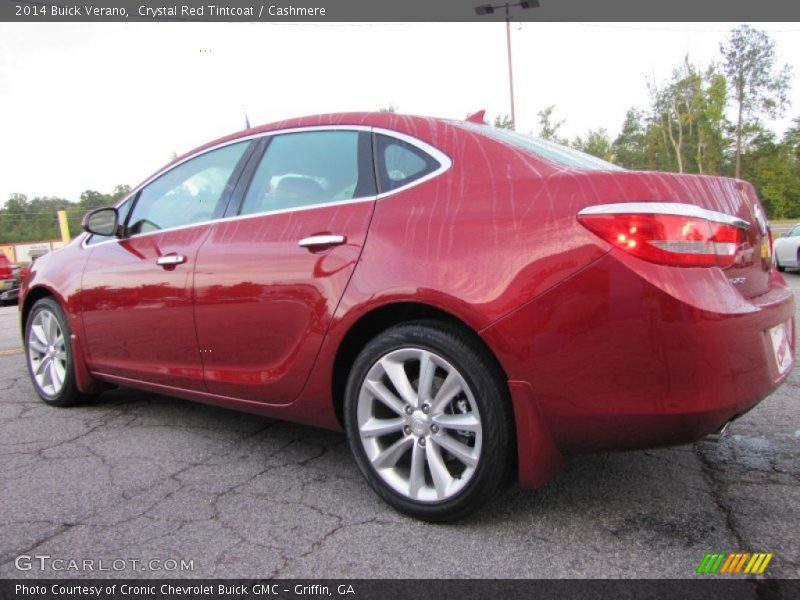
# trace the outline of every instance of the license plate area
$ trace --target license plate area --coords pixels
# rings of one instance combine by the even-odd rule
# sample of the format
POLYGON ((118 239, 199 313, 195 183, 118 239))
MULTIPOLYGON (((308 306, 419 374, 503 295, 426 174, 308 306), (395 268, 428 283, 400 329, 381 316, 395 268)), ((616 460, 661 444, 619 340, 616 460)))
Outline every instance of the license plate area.
POLYGON ((790 342, 791 322, 788 321, 768 330, 768 335, 770 339, 775 362, 779 375, 782 375, 788 371, 792 364, 793 360, 793 354, 790 342))

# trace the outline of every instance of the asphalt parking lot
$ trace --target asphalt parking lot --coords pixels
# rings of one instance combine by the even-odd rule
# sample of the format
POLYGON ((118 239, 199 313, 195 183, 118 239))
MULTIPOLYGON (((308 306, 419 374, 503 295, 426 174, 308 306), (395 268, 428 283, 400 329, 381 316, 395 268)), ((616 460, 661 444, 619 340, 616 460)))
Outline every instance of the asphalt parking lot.
MULTIPOLYGON (((691 577, 706 552, 762 551, 775 554, 764 576, 800 578, 800 452, 800 369, 795 369, 788 383, 731 427, 730 435, 718 443, 703 442, 684 447, 571 458, 556 479, 541 490, 511 489, 475 518, 454 525, 429 525, 401 517, 381 502, 363 482, 348 454, 343 435, 124 389, 108 392, 92 405, 69 409, 49 408, 38 401, 28 381, 18 335, 16 307, 0 308, 0 577, 164 577, 544 577, 691 577), (60 559, 193 561, 193 570, 166 572, 127 567, 121 572, 58 571, 33 564, 30 570, 19 571, 14 560, 21 555, 46 555, 60 559)), ((786 273, 800 304, 800 273, 786 273)))

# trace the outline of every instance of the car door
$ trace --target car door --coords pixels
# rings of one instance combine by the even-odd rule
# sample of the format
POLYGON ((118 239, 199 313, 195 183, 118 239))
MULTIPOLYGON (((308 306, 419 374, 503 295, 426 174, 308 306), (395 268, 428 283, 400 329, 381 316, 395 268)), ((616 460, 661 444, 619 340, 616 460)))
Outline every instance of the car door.
POLYGON ((145 185, 124 204, 132 206, 125 217, 124 237, 88 241, 90 254, 83 274, 81 304, 89 367, 94 371, 115 377, 192 390, 203 390, 202 362, 198 351, 192 300, 192 283, 197 251, 209 233, 212 219, 221 215, 243 166, 251 142, 244 141, 208 151, 178 164, 145 185))
POLYGON ((229 397, 279 404, 291 402, 300 392, 314 362, 331 319, 361 253, 373 211, 376 191, 369 130, 331 128, 279 133, 262 140, 261 158, 250 162, 254 172, 246 189, 242 187, 234 216, 215 224, 198 255, 195 276, 195 316, 207 391, 229 397))

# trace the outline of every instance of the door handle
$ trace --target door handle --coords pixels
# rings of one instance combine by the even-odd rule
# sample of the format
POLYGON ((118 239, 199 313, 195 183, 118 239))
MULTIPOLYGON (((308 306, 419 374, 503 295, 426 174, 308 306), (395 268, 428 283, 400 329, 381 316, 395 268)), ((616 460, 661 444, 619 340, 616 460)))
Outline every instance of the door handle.
POLYGON ((160 266, 173 266, 185 263, 187 258, 183 255, 171 254, 169 255, 161 256, 156 259, 156 264, 160 266))
POLYGON ((322 235, 316 235, 304 238, 298 242, 299 246, 309 248, 316 248, 326 246, 334 246, 343 244, 346 240, 345 236, 329 234, 324 234, 322 235))

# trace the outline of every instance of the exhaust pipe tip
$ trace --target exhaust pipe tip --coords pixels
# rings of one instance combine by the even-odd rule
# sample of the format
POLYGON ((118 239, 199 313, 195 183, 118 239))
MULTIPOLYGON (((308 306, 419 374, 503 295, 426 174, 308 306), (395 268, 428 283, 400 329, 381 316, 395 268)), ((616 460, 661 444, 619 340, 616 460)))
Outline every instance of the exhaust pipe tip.
POLYGON ((727 436, 730 424, 734 421, 732 419, 723 424, 719 429, 709 434, 702 439, 705 441, 717 443, 723 438, 727 436))

